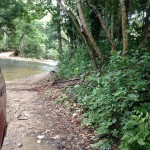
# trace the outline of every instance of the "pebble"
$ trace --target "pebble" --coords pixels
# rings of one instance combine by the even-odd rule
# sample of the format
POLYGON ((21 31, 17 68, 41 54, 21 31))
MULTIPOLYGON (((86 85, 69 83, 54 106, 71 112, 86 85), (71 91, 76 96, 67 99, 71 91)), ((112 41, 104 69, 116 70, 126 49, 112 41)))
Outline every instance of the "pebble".
POLYGON ((77 113, 72 114, 73 117, 75 118, 77 115, 77 113))
POLYGON ((16 144, 18 148, 19 147, 22 147, 24 145, 20 142, 16 144))
POLYGON ((36 137, 40 140, 44 139, 45 137, 45 135, 39 135, 36 137))
POLYGON ((56 136, 50 138, 55 139, 60 139, 61 138, 60 135, 56 135, 56 136))
POLYGON ((37 140, 37 143, 40 144, 41 144, 41 140, 37 140))
POLYGON ((16 115, 13 117, 18 118, 22 115, 18 114, 14 114, 16 115))

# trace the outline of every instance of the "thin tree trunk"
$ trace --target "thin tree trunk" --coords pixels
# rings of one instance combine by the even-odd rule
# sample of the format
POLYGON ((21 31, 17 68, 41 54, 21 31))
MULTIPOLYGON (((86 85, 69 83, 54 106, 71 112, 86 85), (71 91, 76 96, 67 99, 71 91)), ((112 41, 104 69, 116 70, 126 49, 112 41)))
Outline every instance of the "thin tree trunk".
POLYGON ((111 1, 112 5, 112 9, 111 7, 112 10, 111 15, 111 36, 113 40, 114 36, 114 0, 111 1))
POLYGON ((97 45, 96 42, 95 42, 93 37, 89 29, 88 28, 87 23, 86 25, 85 17, 84 17, 81 5, 81 0, 77 0, 77 6, 80 19, 81 25, 81 26, 83 29, 89 40, 91 45, 93 48, 93 49, 97 55, 99 59, 101 62, 102 63, 104 63, 104 58, 97 45))
POLYGON ((101 25, 104 30, 106 34, 106 36, 111 44, 112 50, 116 51, 116 47, 112 37, 109 31, 106 26, 104 21, 100 13, 97 9, 91 2, 90 0, 88 1, 90 6, 93 10, 94 10, 98 17, 101 25))
POLYGON ((82 38, 83 38, 89 53, 94 67, 97 71, 98 67, 96 61, 96 59, 93 53, 93 51, 92 51, 88 41, 87 40, 85 35, 83 33, 82 38))
POLYGON ((61 54, 62 52, 62 44, 61 31, 61 26, 59 22, 57 25, 57 33, 58 45, 58 49, 61 54))
POLYGON ((123 55, 127 55, 128 49, 128 43, 127 28, 127 17, 126 13, 125 0, 121 0, 121 8, 122 22, 122 29, 123 43, 123 55))
POLYGON ((6 46, 7 36, 6 32, 4 30, 3 37, 3 46, 4 50, 6 50, 6 46))
MULTIPOLYGON (((57 32, 58 46, 58 50, 61 55, 62 52, 62 44, 61 31, 61 21, 59 18, 57 21, 57 32)), ((59 17, 60 15, 60 6, 58 0, 57 2, 57 13, 59 17)), ((60 2, 62 1, 60 0, 59 0, 60 2)))
MULTIPOLYGON (((78 32, 81 36, 84 41, 90 55, 93 65, 95 69, 99 69, 98 68, 96 61, 96 58, 94 56, 93 51, 92 51, 87 39, 86 38, 86 37, 82 31, 81 32, 81 28, 76 17, 75 17, 71 11, 66 9, 64 5, 59 2, 59 3, 62 8, 68 15, 72 21, 74 25, 78 32)), ((58 3, 58 0, 57 1, 58 3)))
POLYGON ((150 11, 150 1, 148 1, 146 6, 147 6, 146 12, 144 10, 143 15, 143 19, 142 32, 140 42, 140 46, 143 47, 145 42, 148 37, 149 37, 150 33, 149 30, 150 32, 150 25, 149 21, 150 11), (146 13, 146 15, 144 14, 146 13))
POLYGON ((23 40, 24 37, 26 33, 25 31, 20 38, 19 41, 19 47, 18 48, 19 52, 20 52, 24 45, 23 40))
POLYGON ((18 56, 21 51, 21 50, 24 46, 24 44, 23 39, 26 34, 26 30, 22 35, 19 40, 19 45, 17 49, 15 49, 14 54, 16 56, 18 56))

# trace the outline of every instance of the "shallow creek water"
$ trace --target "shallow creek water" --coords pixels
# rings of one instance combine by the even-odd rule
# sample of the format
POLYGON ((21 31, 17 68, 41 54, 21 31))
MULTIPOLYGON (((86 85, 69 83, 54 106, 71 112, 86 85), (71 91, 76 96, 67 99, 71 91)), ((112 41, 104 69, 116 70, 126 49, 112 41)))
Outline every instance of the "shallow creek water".
POLYGON ((47 64, 29 61, 18 60, 4 59, 0 59, 0 66, 2 69, 4 76, 7 81, 21 78, 36 74, 43 73, 41 72, 51 71, 55 70, 56 67, 55 63, 50 65, 47 64))

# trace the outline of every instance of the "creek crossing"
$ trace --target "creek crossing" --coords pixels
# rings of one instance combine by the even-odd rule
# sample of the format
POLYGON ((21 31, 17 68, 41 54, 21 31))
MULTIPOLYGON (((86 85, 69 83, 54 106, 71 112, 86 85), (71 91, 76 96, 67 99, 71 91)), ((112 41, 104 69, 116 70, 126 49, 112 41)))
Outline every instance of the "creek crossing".
POLYGON ((10 58, 6 59, 0 59, 0 67, 1 67, 6 81, 18 79, 33 75, 38 74, 45 72, 56 70, 57 62, 54 61, 49 63, 49 64, 44 63, 36 62, 33 60, 34 61, 18 60, 8 59, 10 58))

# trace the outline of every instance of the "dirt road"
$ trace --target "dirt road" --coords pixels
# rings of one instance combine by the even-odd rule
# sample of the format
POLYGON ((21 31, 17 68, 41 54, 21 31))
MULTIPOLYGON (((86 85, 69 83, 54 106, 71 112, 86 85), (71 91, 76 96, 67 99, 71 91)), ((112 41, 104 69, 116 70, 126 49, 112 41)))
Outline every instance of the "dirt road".
POLYGON ((7 133, 2 150, 86 150, 90 150, 89 144, 90 140, 88 136, 85 136, 89 133, 84 130, 74 122, 74 116, 69 115, 68 111, 61 105, 56 103, 56 100, 62 96, 63 94, 61 90, 51 86, 51 77, 49 73, 42 74, 26 78, 27 79, 22 79, 9 82, 6 82, 7 88, 7 99, 8 129, 7 133))

